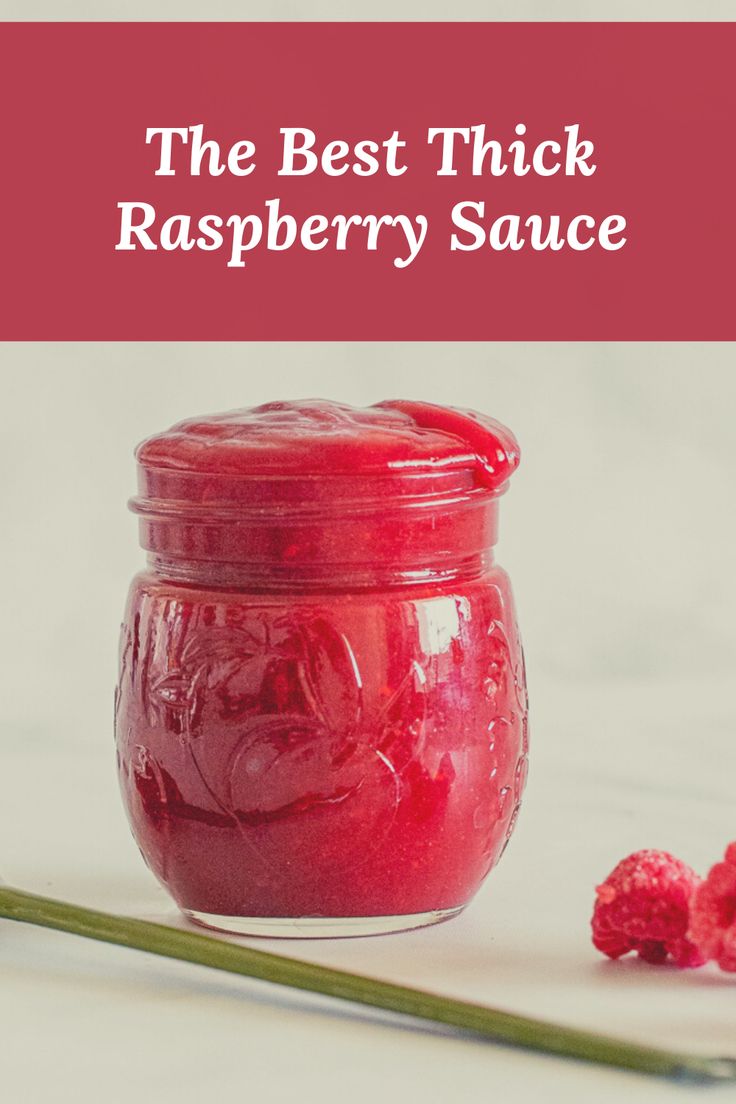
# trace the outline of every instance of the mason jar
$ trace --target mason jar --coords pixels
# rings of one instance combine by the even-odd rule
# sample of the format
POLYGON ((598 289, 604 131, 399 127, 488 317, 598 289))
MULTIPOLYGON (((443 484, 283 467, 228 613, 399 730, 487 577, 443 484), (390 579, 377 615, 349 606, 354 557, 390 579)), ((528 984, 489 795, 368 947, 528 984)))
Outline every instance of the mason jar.
POLYGON ((132 502, 148 564, 132 582, 122 629, 115 717, 120 782, 133 834, 149 867, 190 919, 222 931, 273 936, 361 935, 413 928, 449 918, 463 909, 499 858, 515 823, 525 782, 528 744, 525 674, 509 579, 494 560, 499 500, 519 459, 511 432, 484 416, 423 403, 389 402, 364 409, 315 400, 282 402, 184 421, 137 448, 139 492, 132 502))

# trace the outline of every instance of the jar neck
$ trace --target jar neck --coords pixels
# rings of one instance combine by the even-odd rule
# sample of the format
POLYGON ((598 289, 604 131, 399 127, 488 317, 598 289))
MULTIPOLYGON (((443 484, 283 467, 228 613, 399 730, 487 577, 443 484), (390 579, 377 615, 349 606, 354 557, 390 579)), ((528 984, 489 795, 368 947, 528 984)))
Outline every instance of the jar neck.
POLYGON ((325 498, 285 502, 200 501, 139 497, 131 505, 139 517, 141 545, 147 551, 150 569, 165 579, 199 586, 270 591, 334 591, 438 584, 476 577, 489 568, 497 535, 498 493, 474 487, 444 493, 329 500, 325 498))
POLYGON ((162 580, 207 589, 240 590, 252 593, 338 593, 348 591, 371 591, 398 588, 451 585, 481 577, 494 565, 493 549, 489 549, 443 563, 405 569, 371 564, 309 564, 296 568, 275 564, 249 564, 225 562, 200 561, 151 553, 147 557, 148 570, 162 580))

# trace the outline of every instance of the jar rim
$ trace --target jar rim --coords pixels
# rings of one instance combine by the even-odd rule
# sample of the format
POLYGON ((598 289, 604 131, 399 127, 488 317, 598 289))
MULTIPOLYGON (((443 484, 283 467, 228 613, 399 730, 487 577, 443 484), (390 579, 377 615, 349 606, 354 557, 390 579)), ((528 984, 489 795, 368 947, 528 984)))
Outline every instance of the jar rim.
POLYGON ((138 515, 142 546, 160 563, 182 562, 240 565, 260 577, 267 572, 292 580, 335 571, 349 577, 384 578, 393 573, 432 573, 448 562, 479 562, 496 541, 497 501, 518 463, 518 446, 509 431, 481 415, 418 403, 390 403, 360 411, 343 405, 308 402, 278 403, 181 424, 138 448, 138 493, 128 505, 138 515), (295 425, 293 452, 288 446, 295 425), (269 437, 271 416, 276 436, 269 437))
POLYGON ((153 519, 186 521, 190 524, 262 523, 287 522, 297 523, 301 520, 328 520, 338 515, 354 517, 375 514, 379 505, 383 515, 396 511, 416 513, 429 510, 454 512, 488 503, 502 496, 508 488, 508 482, 493 489, 461 484, 428 490, 398 493, 395 486, 382 495, 373 487, 374 494, 360 494, 299 497, 292 499, 268 497, 261 501, 245 501, 239 497, 225 498, 172 497, 153 494, 138 494, 128 499, 128 508, 136 515, 153 519))

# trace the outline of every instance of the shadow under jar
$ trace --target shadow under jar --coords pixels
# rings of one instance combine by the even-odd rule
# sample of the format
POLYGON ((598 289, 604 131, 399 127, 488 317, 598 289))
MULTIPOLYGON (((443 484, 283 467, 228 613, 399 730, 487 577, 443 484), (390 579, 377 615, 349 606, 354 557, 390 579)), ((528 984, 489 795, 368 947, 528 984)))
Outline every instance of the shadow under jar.
POLYGON ((499 497, 518 462, 517 444, 508 430, 484 416, 423 403, 390 402, 364 409, 313 400, 276 403, 183 422, 138 447, 139 494, 133 501, 149 566, 133 580, 123 625, 115 715, 120 779, 132 830, 147 864, 189 917, 208 926, 236 933, 293 936, 361 935, 408 929, 448 918, 463 909, 500 856, 513 829, 527 773, 527 704, 523 660, 508 577, 493 561, 499 497))

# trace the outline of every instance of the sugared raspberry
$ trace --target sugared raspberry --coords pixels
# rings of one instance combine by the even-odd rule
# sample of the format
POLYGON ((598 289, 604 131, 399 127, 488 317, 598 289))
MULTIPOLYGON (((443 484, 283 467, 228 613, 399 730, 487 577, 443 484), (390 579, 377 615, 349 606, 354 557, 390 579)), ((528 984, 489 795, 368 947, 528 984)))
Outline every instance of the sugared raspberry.
POLYGON ((615 959, 633 950, 649 963, 660 964, 670 960, 682 968, 702 965, 705 959, 687 936, 690 901, 701 880, 689 866, 665 852, 653 850, 641 850, 621 861, 596 891, 596 900, 592 921, 593 943, 601 952, 615 959))
POLYGON ((688 935, 706 960, 715 960, 724 971, 736 972, 736 842, 732 842, 727 848, 723 861, 714 865, 698 889, 693 899, 688 935))

